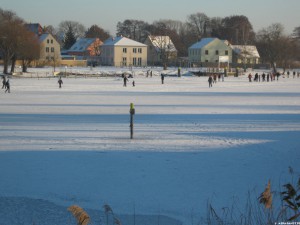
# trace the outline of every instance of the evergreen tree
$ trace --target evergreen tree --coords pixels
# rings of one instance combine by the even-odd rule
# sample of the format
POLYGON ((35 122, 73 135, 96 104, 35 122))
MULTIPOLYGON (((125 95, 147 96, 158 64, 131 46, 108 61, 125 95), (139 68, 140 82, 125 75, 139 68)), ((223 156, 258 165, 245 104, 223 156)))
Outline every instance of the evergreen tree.
POLYGON ((69 28, 66 34, 65 33, 64 45, 64 49, 68 50, 68 48, 69 50, 72 46, 76 41, 76 40, 72 27, 69 27, 69 28))

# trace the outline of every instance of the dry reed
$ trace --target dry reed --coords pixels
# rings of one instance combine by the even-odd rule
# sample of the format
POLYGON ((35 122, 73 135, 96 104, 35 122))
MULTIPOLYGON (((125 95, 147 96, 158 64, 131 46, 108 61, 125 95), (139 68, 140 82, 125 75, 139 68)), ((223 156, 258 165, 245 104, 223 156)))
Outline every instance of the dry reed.
POLYGON ((264 205, 266 209, 270 209, 272 206, 272 201, 271 184, 269 179, 268 184, 264 191, 260 196, 259 198, 259 202, 264 205))
POLYGON ((88 214, 81 208, 79 206, 73 205, 68 208, 68 211, 70 211, 76 219, 77 220, 77 224, 80 225, 86 225, 90 222, 90 218, 88 214))

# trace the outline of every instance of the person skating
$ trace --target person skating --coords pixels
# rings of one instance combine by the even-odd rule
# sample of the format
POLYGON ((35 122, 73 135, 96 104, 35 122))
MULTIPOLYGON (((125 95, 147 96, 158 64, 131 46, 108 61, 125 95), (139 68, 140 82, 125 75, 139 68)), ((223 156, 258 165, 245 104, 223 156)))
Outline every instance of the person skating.
POLYGON ((58 81, 59 87, 60 89, 62 86, 63 82, 61 78, 61 76, 58 81))
POLYGON ((252 82, 252 77, 251 72, 248 76, 249 82, 252 82))
POLYGON ((6 92, 10 93, 10 87, 9 78, 6 82, 5 87, 6 87, 5 94, 6 92))
POLYGON ((6 90, 6 77, 4 75, 2 78, 2 85, 3 83, 2 89, 4 89, 5 88, 6 90))
POLYGON ((209 76, 208 80, 209 86, 209 88, 212 87, 213 80, 212 76, 209 76))
POLYGON ((161 74, 161 81, 163 85, 164 83, 164 74, 161 74))
POLYGON ((124 73, 123 82, 123 86, 126 87, 127 85, 128 80, 129 81, 125 74, 124 73))

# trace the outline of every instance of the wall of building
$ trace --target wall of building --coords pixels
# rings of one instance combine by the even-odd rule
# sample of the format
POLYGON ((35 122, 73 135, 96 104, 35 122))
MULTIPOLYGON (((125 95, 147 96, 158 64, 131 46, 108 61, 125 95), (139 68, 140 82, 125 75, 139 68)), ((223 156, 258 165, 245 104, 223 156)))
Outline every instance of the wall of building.
POLYGON ((147 66, 147 46, 141 46, 143 47, 137 46, 138 47, 130 46, 115 46, 114 53, 114 66, 147 66), (123 51, 123 49, 126 49, 126 52, 123 51), (141 49, 141 52, 139 52, 139 49, 141 49))

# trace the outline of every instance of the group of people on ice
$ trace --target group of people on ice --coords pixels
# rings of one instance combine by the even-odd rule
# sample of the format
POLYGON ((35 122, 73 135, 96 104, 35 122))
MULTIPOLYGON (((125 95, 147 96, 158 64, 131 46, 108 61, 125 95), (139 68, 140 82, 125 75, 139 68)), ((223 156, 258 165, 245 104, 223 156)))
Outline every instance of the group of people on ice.
POLYGON ((264 82, 267 81, 268 83, 271 79, 271 81, 275 80, 275 76, 277 76, 277 81, 279 78, 280 77, 276 75, 278 74, 269 74, 271 73, 264 74, 266 73, 260 74, 256 73, 254 76, 254 78, 253 78, 251 73, 250 72, 248 76, 249 82, 252 82, 252 77, 253 79, 253 81, 258 82, 262 82, 260 81, 264 82))
POLYGON ((2 84, 2 89, 5 89, 5 94, 6 92, 10 93, 10 86, 9 79, 6 80, 6 78, 4 75, 2 78, 2 82, 3 86, 2 84))
POLYGON ((222 78, 222 82, 224 82, 224 74, 213 74, 215 75, 210 75, 208 79, 209 87, 209 88, 213 86, 212 85, 213 83, 217 83, 217 78, 219 82, 220 82, 222 78))
MULTIPOLYGON (((122 74, 123 82, 123 86, 126 87, 127 87, 127 82, 129 82, 129 79, 127 77, 125 73, 122 74)), ((132 86, 135 87, 135 82, 133 79, 132 84, 132 86)), ((128 77, 131 78, 132 78, 134 77, 130 74, 128 77)))
MULTIPOLYGON (((260 74, 256 73, 254 76, 254 79, 251 73, 249 73, 248 78, 249 82, 252 82, 252 77, 254 82, 263 82, 268 81, 266 82, 273 81, 274 81, 276 77, 277 81, 278 81, 280 76, 284 76, 282 77, 285 78, 285 72, 284 72, 281 74, 278 72, 274 73, 269 73, 265 74, 265 73, 260 74)), ((293 78, 295 78, 296 76, 296 71, 293 71, 293 78)), ((287 78, 289 78, 290 74, 289 70, 288 72, 287 70, 287 78)), ((297 77, 298 79, 300 76, 300 72, 297 72, 297 77)))

